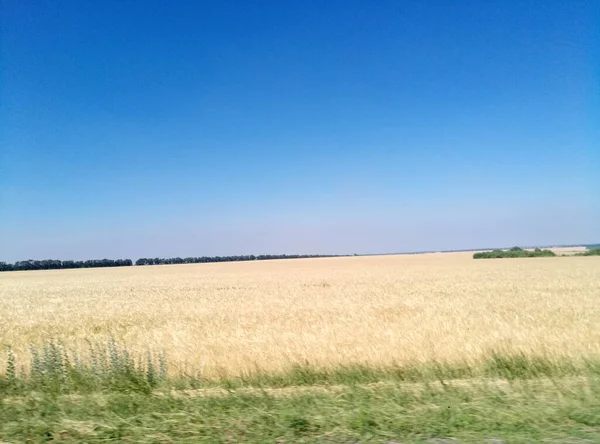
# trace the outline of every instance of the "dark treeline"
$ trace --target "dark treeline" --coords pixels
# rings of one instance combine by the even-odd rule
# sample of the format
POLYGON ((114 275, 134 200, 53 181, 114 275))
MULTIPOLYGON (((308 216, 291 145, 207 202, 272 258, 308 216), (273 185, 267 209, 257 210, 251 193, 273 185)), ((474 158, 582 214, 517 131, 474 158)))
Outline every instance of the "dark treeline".
MULTIPOLYGON (((90 268, 132 266, 133 262, 129 259, 119 259, 115 260, 105 259, 95 260, 78 261, 68 260, 64 261, 58 260, 31 260, 15 262, 14 264, 0 262, 0 271, 48 270, 57 269, 90 268)), ((335 255, 243 255, 239 256, 190 257, 182 258, 140 258, 134 264, 138 266, 151 265, 181 264, 200 263, 225 262, 246 261, 280 259, 317 258, 324 257, 338 257, 335 255)))
POLYGON ((79 268, 92 268, 109 267, 132 266, 133 264, 131 259, 119 259, 115 260, 107 259, 103 259, 79 261, 67 260, 63 261, 59 260, 49 260, 36 260, 18 261, 13 264, 2 262, 0 262, 0 271, 11 271, 34 270, 68 269, 79 268))
POLYGON ((190 257, 182 258, 178 257, 174 258, 140 258, 135 263, 136 266, 151 265, 180 264, 203 263, 225 262, 248 261, 262 260, 285 259, 315 258, 330 257, 339 257, 336 255, 284 255, 242 255, 236 256, 190 257))

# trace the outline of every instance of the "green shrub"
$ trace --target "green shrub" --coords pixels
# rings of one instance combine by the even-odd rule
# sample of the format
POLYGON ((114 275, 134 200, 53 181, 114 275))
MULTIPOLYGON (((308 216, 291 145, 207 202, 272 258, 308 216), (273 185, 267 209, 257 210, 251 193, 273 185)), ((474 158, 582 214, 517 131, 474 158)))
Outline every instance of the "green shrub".
POLYGON ((500 250, 496 249, 491 251, 474 253, 473 258, 476 259, 508 258, 536 257, 553 257, 557 255, 553 251, 546 249, 541 249, 537 248, 533 251, 525 250, 519 247, 514 247, 509 250, 500 250))
POLYGON ((600 248, 595 248, 591 249, 588 249, 587 251, 580 253, 576 253, 575 256, 600 256, 600 248))
POLYGON ((48 342, 39 347, 30 347, 31 360, 29 370, 16 373, 14 352, 9 348, 5 376, 0 378, 0 393, 27 390, 34 390, 47 393, 60 393, 102 391, 139 392, 148 393, 166 378, 166 361, 163 354, 155 355, 148 352, 144 361, 140 359, 136 361, 128 350, 111 339, 106 346, 102 347, 90 345, 87 359, 81 359, 77 353, 69 350, 58 342, 48 342))

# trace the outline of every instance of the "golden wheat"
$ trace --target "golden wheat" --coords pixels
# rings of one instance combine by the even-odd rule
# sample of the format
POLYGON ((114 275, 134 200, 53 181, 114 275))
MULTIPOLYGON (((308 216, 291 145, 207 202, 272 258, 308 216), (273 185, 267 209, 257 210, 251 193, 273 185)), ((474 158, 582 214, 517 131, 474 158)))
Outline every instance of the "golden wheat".
POLYGON ((378 365, 426 362, 432 360, 475 362, 494 350, 577 356, 600 353, 600 257, 582 257, 473 260, 470 253, 434 254, 228 263, 2 273, 0 277, 0 329, 2 345, 11 345, 22 362, 26 362, 27 346, 55 339, 65 342, 69 347, 86 349, 86 340, 105 343, 112 336, 137 352, 165 350, 172 373, 199 372, 209 377, 217 374, 236 375, 257 370, 280 371, 297 362, 328 366, 355 363, 378 365))

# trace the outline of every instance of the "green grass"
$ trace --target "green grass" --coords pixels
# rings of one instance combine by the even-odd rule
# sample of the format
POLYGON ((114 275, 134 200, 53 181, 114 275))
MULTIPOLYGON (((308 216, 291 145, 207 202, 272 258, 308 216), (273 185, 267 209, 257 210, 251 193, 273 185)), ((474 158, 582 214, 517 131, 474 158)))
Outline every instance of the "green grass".
POLYGON ((420 442, 432 438, 454 438, 469 442, 479 442, 492 438, 509 442, 538 442, 542 440, 588 439, 596 443, 600 438, 600 379, 594 377, 585 379, 523 380, 501 384, 497 382, 472 382, 463 386, 437 384, 366 386, 349 386, 340 391, 322 392, 300 392, 280 396, 272 392, 240 393, 232 392, 223 396, 185 396, 114 392, 79 396, 55 396, 37 393, 0 401, 0 439, 10 442, 46 442, 52 440, 63 442, 93 442, 119 440, 142 443, 161 442, 273 442, 388 442, 392 440, 403 442, 420 442))
POLYGON ((369 442, 423 442, 435 438, 455 438, 464 442, 480 442, 491 439, 513 442, 564 441, 571 438, 600 442, 600 358, 579 360, 538 356, 495 354, 477 365, 438 364, 380 367, 351 366, 330 370, 299 366, 280 374, 255 374, 235 379, 207 380, 192 376, 166 377, 164 358, 159 354, 149 354, 140 360, 134 360, 125 348, 110 342, 107 347, 94 349, 94 353, 86 359, 76 359, 56 343, 34 350, 30 372, 18 372, 19 363, 9 356, 5 375, 0 378, 0 442, 95 442, 117 440, 141 443, 174 442, 261 442, 280 443, 303 442, 338 443, 369 442))

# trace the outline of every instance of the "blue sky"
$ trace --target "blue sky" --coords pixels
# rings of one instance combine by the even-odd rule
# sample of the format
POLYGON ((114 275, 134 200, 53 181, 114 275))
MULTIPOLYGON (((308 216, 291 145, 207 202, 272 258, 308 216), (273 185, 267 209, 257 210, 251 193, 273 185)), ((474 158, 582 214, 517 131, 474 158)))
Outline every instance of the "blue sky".
POLYGON ((3 0, 1 14, 2 38, 0 113, 0 260, 209 255, 277 253, 368 253, 521 245, 600 242, 600 3, 595 0, 483 1, 225 1, 221 2, 108 0, 100 2, 3 0))

